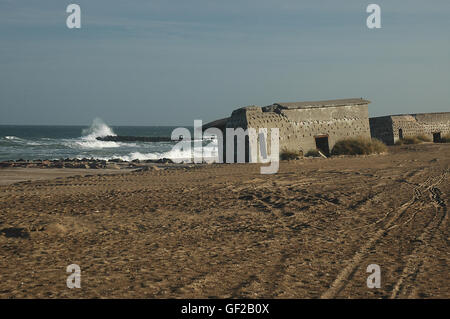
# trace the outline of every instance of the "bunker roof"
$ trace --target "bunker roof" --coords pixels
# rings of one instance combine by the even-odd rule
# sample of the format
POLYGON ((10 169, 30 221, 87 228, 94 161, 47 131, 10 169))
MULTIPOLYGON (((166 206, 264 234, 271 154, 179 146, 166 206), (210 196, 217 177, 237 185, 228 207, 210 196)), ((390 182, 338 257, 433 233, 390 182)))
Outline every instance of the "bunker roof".
POLYGON ((450 115, 450 112, 431 112, 426 113, 421 113, 403 114, 397 114, 380 116, 372 117, 370 117, 374 119, 381 118, 389 118, 409 116, 414 116, 412 117, 419 115, 450 115))
POLYGON ((317 101, 295 102, 282 102, 274 103, 273 106, 278 107, 284 109, 304 109, 313 108, 330 107, 343 106, 362 105, 369 104, 370 101, 360 98, 353 98, 349 99, 341 99, 331 100, 317 101))
POLYGON ((209 128, 224 128, 226 125, 226 123, 229 118, 229 117, 225 118, 224 118, 213 121, 203 125, 202 128, 203 131, 209 128))

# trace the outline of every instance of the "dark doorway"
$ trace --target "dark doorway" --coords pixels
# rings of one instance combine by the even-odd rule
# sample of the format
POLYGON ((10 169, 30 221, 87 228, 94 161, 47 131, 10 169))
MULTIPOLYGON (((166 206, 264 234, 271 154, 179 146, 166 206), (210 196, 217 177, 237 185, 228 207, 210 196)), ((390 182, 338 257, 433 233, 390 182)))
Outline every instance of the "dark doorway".
POLYGON ((399 139, 403 139, 403 130, 401 129, 399 129, 399 139))
POLYGON ((322 152, 325 156, 329 156, 330 152, 329 147, 328 136, 326 135, 315 136, 316 147, 318 150, 322 152))
POLYGON ((433 133, 433 142, 435 143, 439 143, 441 140, 441 132, 436 132, 438 133, 433 133))

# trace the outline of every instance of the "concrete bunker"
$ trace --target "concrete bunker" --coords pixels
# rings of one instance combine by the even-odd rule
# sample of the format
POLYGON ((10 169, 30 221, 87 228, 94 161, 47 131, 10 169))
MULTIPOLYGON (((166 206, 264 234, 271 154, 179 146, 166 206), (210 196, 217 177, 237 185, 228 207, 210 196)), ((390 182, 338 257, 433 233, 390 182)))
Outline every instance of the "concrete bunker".
POLYGON ((382 141, 386 144, 391 145, 401 139, 408 137, 415 137, 420 135, 424 135, 435 142, 440 142, 442 136, 450 133, 450 112, 442 112, 440 113, 427 113, 411 114, 393 115, 370 118, 370 129, 372 137, 376 138, 382 141))
MULTIPOLYGON (((347 99, 301 102, 279 102, 263 107, 253 105, 239 108, 234 110, 230 117, 214 121, 204 125, 203 129, 205 130, 216 125, 223 133, 225 141, 227 128, 237 129, 241 127, 244 131, 251 127, 257 131, 257 154, 259 162, 261 153, 259 146, 261 137, 259 133, 259 129, 267 129, 267 151, 271 150, 271 129, 279 128, 279 152, 287 151, 306 154, 309 150, 320 150, 324 155, 328 156, 336 142, 343 139, 357 137, 363 137, 370 138, 370 130, 368 114, 368 105, 370 101, 359 98, 347 99)), ((245 140, 245 161, 249 161, 248 149, 254 147, 249 145, 252 141, 245 140)), ((238 148, 234 147, 234 157, 235 161, 240 157, 235 155, 238 148)), ((226 148, 222 147, 223 158, 226 158, 226 148)))

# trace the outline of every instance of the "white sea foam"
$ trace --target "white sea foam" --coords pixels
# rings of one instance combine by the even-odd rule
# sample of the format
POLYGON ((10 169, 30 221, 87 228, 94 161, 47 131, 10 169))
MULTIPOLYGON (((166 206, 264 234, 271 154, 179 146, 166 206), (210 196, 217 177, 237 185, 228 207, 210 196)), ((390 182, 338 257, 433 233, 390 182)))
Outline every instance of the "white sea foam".
POLYGON ((32 146, 40 146, 44 145, 44 144, 37 142, 31 141, 27 141, 26 144, 32 146))
POLYGON ((10 143, 17 144, 21 145, 19 144, 27 144, 27 140, 14 136, 4 136, 4 140, 5 139, 10 143))
MULTIPOLYGON (((66 146, 84 149, 95 149, 112 148, 116 148, 120 147, 124 145, 123 143, 114 142, 110 141, 101 141, 97 139, 97 137, 116 136, 112 129, 99 118, 95 118, 91 126, 87 129, 82 130, 82 137, 78 139, 74 140, 69 140, 64 143, 66 146)), ((126 144, 129 146, 134 146, 131 144, 126 144)))
POLYGON ((77 140, 67 141, 64 143, 65 145, 73 148, 90 149, 94 149, 113 148, 117 148, 121 146, 120 143, 114 142, 100 141, 95 139, 91 139, 81 138, 77 140))
POLYGON ((125 161, 140 160, 140 161, 161 159, 165 158, 187 162, 192 161, 194 155, 197 157, 203 156, 203 160, 210 162, 218 161, 217 142, 216 144, 214 141, 203 147, 203 150, 197 150, 192 148, 191 150, 184 150, 174 149, 164 152, 152 152, 146 153, 136 152, 132 152, 127 155, 115 155, 110 157, 106 157, 98 158, 103 160, 120 159, 125 161))
POLYGON ((91 125, 88 129, 84 129, 82 130, 82 134, 84 138, 92 138, 110 136, 116 136, 116 135, 110 127, 99 118, 94 118, 93 122, 91 125))

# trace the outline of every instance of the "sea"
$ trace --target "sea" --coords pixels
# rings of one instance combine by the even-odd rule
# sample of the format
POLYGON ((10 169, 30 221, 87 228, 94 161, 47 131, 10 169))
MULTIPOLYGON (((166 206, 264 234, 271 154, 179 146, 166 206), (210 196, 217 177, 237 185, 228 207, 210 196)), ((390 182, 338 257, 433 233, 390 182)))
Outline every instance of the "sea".
MULTIPOLYGON (((90 126, 34 126, 0 125, 0 161, 13 160, 35 160, 74 159, 91 158, 104 160, 119 159, 127 161, 137 160, 155 160, 163 158, 168 158, 181 162, 189 162, 194 156, 194 148, 180 148, 177 141, 155 142, 118 142, 97 140, 97 137, 112 136, 171 137, 172 131, 177 127, 169 126, 110 126, 100 119, 95 118, 90 126)), ((205 139, 202 143, 203 147, 200 151, 203 157, 211 159, 217 157, 217 144, 215 140, 205 139)), ((193 132, 193 127, 184 127, 187 129, 193 132)))

